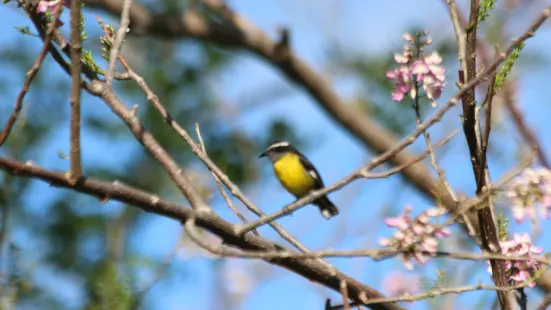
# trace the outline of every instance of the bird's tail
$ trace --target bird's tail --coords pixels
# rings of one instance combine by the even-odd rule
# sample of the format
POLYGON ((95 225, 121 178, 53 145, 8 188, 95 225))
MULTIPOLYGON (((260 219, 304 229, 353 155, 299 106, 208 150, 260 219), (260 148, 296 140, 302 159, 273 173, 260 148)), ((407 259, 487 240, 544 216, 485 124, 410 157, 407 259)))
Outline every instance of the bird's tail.
POLYGON ((314 202, 319 208, 321 212, 325 219, 329 219, 339 214, 339 212, 336 206, 325 196, 323 196, 314 202))

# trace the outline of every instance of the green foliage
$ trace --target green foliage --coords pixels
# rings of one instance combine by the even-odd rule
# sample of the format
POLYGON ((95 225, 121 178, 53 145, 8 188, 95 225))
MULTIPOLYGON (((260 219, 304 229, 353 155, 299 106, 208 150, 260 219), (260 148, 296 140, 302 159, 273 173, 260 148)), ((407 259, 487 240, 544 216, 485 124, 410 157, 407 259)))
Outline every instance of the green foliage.
MULTIPOLYGON (((107 61, 109 61, 110 50, 112 45, 110 40, 105 36, 100 36, 101 50, 101 56, 107 61)), ((115 32, 115 28, 110 25, 104 24, 104 25, 109 33, 109 34, 114 36, 115 32)))
POLYGON ((477 21, 478 25, 488 17, 489 17, 490 10, 491 11, 495 8, 495 4, 498 0, 482 0, 477 21))
POLYGON ((101 68, 95 61, 93 57, 92 51, 86 49, 82 49, 82 60, 84 64, 95 72, 102 74, 105 72, 101 69, 101 68))
POLYGON ((509 220, 509 219, 504 216, 503 213, 499 213, 499 216, 497 220, 498 226, 498 237, 500 241, 504 241, 507 240, 508 236, 507 238, 508 233, 507 231, 509 220))
POLYGON ((430 297, 426 300, 430 303, 435 307, 439 309, 438 304, 443 298, 434 296, 431 292, 432 291, 444 288, 448 286, 449 282, 447 278, 445 269, 440 270, 436 270, 436 280, 428 277, 424 277, 420 279, 419 285, 421 289, 427 291, 427 297, 430 297))
POLYGON ((436 279, 428 278, 430 277, 424 277, 420 279, 419 287, 420 286, 423 290, 432 291, 430 290, 440 289, 446 287, 448 281, 446 277, 446 273, 445 269, 442 269, 442 271, 438 270, 436 272, 436 279))
POLYGON ((28 35, 37 37, 37 35, 31 32, 29 26, 13 26, 13 28, 17 30, 21 33, 25 35, 28 35))
MULTIPOLYGON (((8 215, 10 229, 22 230, 35 243, 42 245, 39 253, 20 239, 14 240, 14 246, 21 246, 20 256, 26 259, 37 257, 36 268, 55 270, 60 279, 72 281, 77 277, 85 281, 74 281, 74 289, 84 294, 85 298, 77 308, 100 309, 130 309, 132 303, 138 303, 145 296, 133 288, 137 287, 139 276, 133 276, 148 266, 136 266, 134 258, 144 256, 131 244, 131 238, 155 217, 150 214, 130 208, 131 216, 122 217, 119 224, 126 232, 118 234, 121 239, 118 255, 113 255, 113 237, 110 229, 116 209, 106 200, 110 207, 103 208, 100 200, 67 191, 50 188, 42 183, 38 187, 29 179, 13 177, 0 172, 0 204, 10 207, 8 215)), ((211 45, 188 41, 165 41, 144 37, 129 37, 126 45, 142 46, 131 51, 138 61, 128 60, 160 98, 175 120, 193 134, 195 123, 199 123, 208 153, 233 180, 241 184, 251 183, 258 179, 257 151, 266 146, 264 142, 274 137, 286 139, 294 132, 285 121, 266 122, 266 128, 259 135, 243 132, 235 128, 220 113, 220 105, 211 79, 232 62, 233 55, 211 45)), ((99 101, 83 94, 82 98, 83 162, 86 176, 125 183, 182 203, 182 198, 173 183, 155 159, 137 143, 126 127, 99 101), (102 156, 97 142, 101 140, 101 148, 120 151, 120 156, 102 156)), ((66 133, 69 107, 68 101, 70 78, 47 56, 25 100, 21 116, 7 142, 0 150, 3 156, 23 160, 30 159, 61 172, 69 162, 58 155, 68 154, 68 144, 58 138, 59 133, 66 133)), ((138 114, 146 129, 152 133, 184 170, 200 164, 184 142, 149 103, 133 81, 113 83, 124 103, 139 105, 138 114)), ((20 269, 10 268, 18 277, 9 278, 8 283, 0 288, 3 292, 14 291, 18 304, 30 309, 66 309, 64 297, 37 281, 36 270, 23 265, 20 269)), ((7 98, 15 98, 27 71, 36 57, 39 40, 17 39, 0 47, 0 64, 7 72, 17 72, 3 84, 7 98)), ((101 53, 96 43, 101 34, 97 27, 84 30, 84 19, 81 19, 82 39, 92 43, 82 53, 84 63, 97 72, 102 72, 94 57, 101 53)), ((11 105, 5 105, 0 108, 0 115, 7 116, 11 111, 11 105)), ((160 266, 161 258, 151 258, 151 266, 160 266)), ((103 51, 108 57, 109 47, 103 44, 103 51)), ((21 27, 19 31, 30 34, 30 29, 21 27)), ((0 259, 4 259, 9 253, 3 252, 0 259)), ((0 116, 0 124, 6 119, 0 116)), ((167 281, 167 276, 158 281, 167 281)))
POLYGON ((119 274, 119 267, 113 261, 107 261, 100 265, 98 269, 91 278, 90 285, 90 291, 91 299, 87 306, 83 309, 90 310, 114 309, 121 310, 131 309, 132 301, 132 293, 127 283, 119 274))
POLYGON ((84 7, 84 2, 81 2, 81 7, 80 22, 79 26, 81 33, 81 38, 82 42, 86 41, 88 39, 87 35, 85 31, 85 25, 84 14, 82 14, 82 10, 84 7))
POLYGON ((517 47, 513 50, 507 59, 500 69, 496 77, 495 85, 495 89, 498 91, 505 82, 508 76, 511 71, 513 66, 518 58, 520 54, 520 53, 525 46, 525 42, 520 42, 517 47))

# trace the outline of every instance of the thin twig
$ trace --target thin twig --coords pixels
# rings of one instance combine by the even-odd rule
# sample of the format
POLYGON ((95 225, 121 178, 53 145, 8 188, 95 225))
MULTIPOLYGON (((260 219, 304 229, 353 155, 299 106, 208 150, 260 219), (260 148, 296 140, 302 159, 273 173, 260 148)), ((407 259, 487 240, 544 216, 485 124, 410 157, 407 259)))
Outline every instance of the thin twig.
POLYGON ((0 134, 0 147, 3 145, 9 136, 19 116, 22 106, 24 97, 30 89, 31 84, 37 73, 50 47, 52 38, 56 24, 60 17, 63 10, 63 1, 60 1, 56 6, 54 15, 52 20, 49 24, 47 30, 44 40, 43 46, 37 58, 30 69, 26 74, 26 79, 22 88, 17 97, 11 114, 4 128, 0 134))
MULTIPOLYGON (((225 191, 225 190, 219 178, 211 171, 211 172, 220 192, 224 199, 226 203, 235 214, 240 218, 242 222, 246 224, 248 222, 244 216, 237 209, 225 191)), ((196 131, 200 144, 203 153, 207 154, 207 152, 200 131, 199 124, 196 123, 195 127, 196 131)), ((255 230, 252 230, 254 234, 260 237, 259 233, 255 230)))
POLYGON ((129 310, 138 310, 142 304, 145 295, 165 276, 171 264, 178 253, 182 244, 182 239, 181 237, 176 245, 160 263, 160 265, 156 267, 154 272, 153 278, 144 285, 138 289, 133 298, 132 304, 129 310))
POLYGON ((71 31, 70 35, 71 41, 71 72, 72 80, 70 102, 71 111, 70 114, 70 168, 67 176, 70 182, 77 182, 82 175, 80 131, 81 121, 81 55, 82 51, 81 22, 81 0, 72 0, 70 6, 70 21, 71 31))
MULTIPOLYGON (((464 133, 469 150, 470 158, 476 185, 476 194, 479 195, 490 189, 491 185, 491 180, 488 166, 482 163, 482 137, 480 130, 476 101, 476 93, 474 87, 464 94, 461 99, 462 103, 463 117, 463 127, 464 133)), ((469 18, 469 23, 466 30, 466 63, 467 71, 459 71, 459 79, 461 84, 471 81, 476 75, 477 66, 476 57, 478 23, 480 10, 480 0, 470 0, 471 4, 469 18)), ((492 196, 488 195, 487 206, 477 209, 477 214, 479 222, 479 226, 481 246, 484 251, 500 253, 501 249, 499 238, 499 232, 496 226, 495 209, 493 202, 492 196)), ((490 259, 490 264, 492 272, 492 278, 495 284, 500 287, 505 287, 509 285, 508 280, 509 276, 507 274, 504 261, 490 259)), ((513 306, 511 300, 511 296, 510 292, 497 291, 499 301, 501 309, 506 310, 512 310, 513 306)))
MULTIPOLYGON (((485 128, 484 135, 482 139, 481 156, 481 167, 485 168, 487 165, 487 150, 489 142, 491 127, 492 109, 495 92, 494 88, 497 75, 494 73, 491 78, 488 87, 487 100, 483 103, 486 108, 485 121, 485 128)), ((484 176, 482 174, 477 177, 480 179, 484 176)), ((485 171, 482 168, 481 171, 485 171)))
MULTIPOLYGON (((449 294, 461 294, 467 292, 485 290, 508 293, 513 291, 517 288, 527 287, 529 283, 523 283, 513 287, 505 287, 486 285, 481 284, 473 285, 468 285, 460 287, 450 288, 443 288, 431 290, 425 293, 418 294, 414 295, 409 295, 409 294, 396 297, 390 297, 374 299, 371 299, 363 304, 367 305, 367 306, 381 303, 396 302, 412 302, 449 294)), ((343 305, 339 306, 335 306, 330 309, 335 310, 343 309, 343 305)))
POLYGON ((481 194, 477 196, 469 202, 463 204, 459 210, 445 222, 444 226, 448 226, 453 225, 457 219, 466 213, 476 208, 482 208, 486 200, 500 188, 505 185, 521 173, 528 167, 534 163, 534 159, 530 157, 530 159, 523 163, 518 167, 504 175, 496 184, 498 185, 491 186, 485 191, 481 194))
POLYGON ((551 306, 551 293, 548 293, 544 298, 542 302, 538 307, 536 310, 544 310, 549 309, 549 306, 551 306))
MULTIPOLYGON (((155 195, 115 181, 110 183, 87 178, 73 185, 69 183, 63 173, 59 173, 40 168, 30 163, 23 163, 0 157, 0 169, 20 177, 27 177, 43 181, 52 186, 70 189, 79 192, 98 198, 102 201, 112 200, 122 202, 152 213, 158 214, 184 223, 190 219, 194 219, 198 227, 204 228, 220 237, 227 245, 254 251, 275 251, 277 248, 287 252, 289 250, 273 242, 251 235, 241 237, 236 234, 233 225, 222 219, 212 212, 200 212, 194 208, 186 208, 182 206, 162 199, 155 195)), ((329 268, 317 260, 303 260, 290 258, 267 260, 269 263, 280 266, 310 280, 321 284, 338 292, 340 280, 344 279, 347 283, 350 297, 357 300, 364 301, 383 296, 379 292, 368 286, 363 284, 333 268, 329 268)), ((389 310, 404 310, 399 304, 389 303, 371 307, 374 309, 389 310)))
MULTIPOLYGON (((238 231, 240 234, 244 234, 263 225, 270 223, 284 216, 288 215, 312 202, 314 200, 320 196, 324 195, 339 189, 356 180, 362 178, 368 179, 381 178, 385 178, 402 170, 414 164, 429 154, 425 151, 422 158, 418 157, 413 161, 405 165, 393 169, 387 172, 375 174, 368 173, 370 171, 386 161, 386 158, 396 154, 388 154, 386 153, 372 160, 366 165, 358 169, 344 178, 333 184, 322 189, 314 191, 292 203, 286 206, 280 210, 268 215, 264 216, 257 220, 242 226, 238 231)), ((451 141, 449 140, 458 133, 456 132, 449 136, 444 142, 451 141)), ((438 145, 443 145, 443 143, 439 143, 438 145)))
POLYGON ((462 68, 463 72, 467 72, 466 61, 466 55, 465 32, 459 20, 457 9, 455 4, 455 0, 446 0, 449 10, 450 18, 452 22, 458 45, 458 59, 462 68))
POLYGON ((125 39, 126 34, 129 30, 130 18, 130 11, 132 0, 124 0, 122 10, 120 21, 119 29, 117 30, 115 38, 112 46, 110 50, 109 61, 107 71, 105 76, 105 80, 108 86, 111 86, 112 80, 115 74, 118 57, 125 39))
POLYGON ((340 291, 342 296, 344 308, 344 310, 349 310, 351 309, 349 303, 348 291, 347 286, 345 281, 341 281, 340 284, 340 291))
MULTIPOLYGON (((202 240, 197 230, 193 219, 190 219, 185 222, 184 227, 186 234, 198 245, 211 253, 227 257, 256 258, 268 259, 277 258, 303 257, 305 258, 318 257, 323 251, 312 253, 299 253, 293 254, 285 251, 277 252, 270 252, 254 253, 250 251, 244 252, 239 252, 221 245, 214 245, 202 240)), ((533 280, 532 279, 513 287, 503 287, 489 286, 480 284, 456 288, 448 288, 432 290, 426 293, 415 295, 374 299, 370 299, 367 301, 363 301, 363 304, 370 305, 389 302, 404 301, 412 302, 430 297, 454 293, 461 293, 476 290, 491 290, 508 292, 520 288, 528 286, 533 280)), ((541 257, 512 257, 504 255, 494 254, 487 254, 479 255, 468 253, 437 253, 437 255, 452 258, 480 260, 496 259, 505 260, 518 260, 522 261, 531 260, 544 261, 547 265, 551 265, 551 260, 541 257)), ((379 255, 385 250, 372 250, 370 254, 379 255)), ((336 306, 331 309, 342 309, 344 306, 336 306)), ((344 302, 345 307, 349 303, 344 302)))
MULTIPOLYGON (((451 198, 455 204, 457 210, 459 208, 459 201, 455 192, 450 185, 446 178, 444 173, 438 165, 434 151, 432 145, 430 135, 428 130, 424 130, 423 133, 425 140, 427 148, 428 153, 430 158, 431 165, 436 172, 444 187, 448 194, 451 198)), ((417 126, 421 126, 423 122, 420 110, 419 95, 420 87, 418 81, 414 79, 414 86, 416 90, 415 95, 413 108, 416 114, 417 126)), ((476 232, 474 229, 473 225, 468 216, 464 213, 463 218, 469 234, 472 237, 476 236, 476 232)), ((421 50, 421 46, 419 46, 419 40, 416 40, 417 47, 416 54, 416 58, 419 59, 421 50)), ((455 12, 455 5, 454 1, 451 1, 450 8, 451 11, 455 12)), ((458 14, 455 14, 456 19, 458 14)), ((458 37, 461 35, 459 33, 458 37)))
MULTIPOLYGON (((421 125, 416 128, 409 136, 405 138, 394 148, 386 152, 377 158, 381 161, 372 164, 377 167, 380 163, 385 162, 396 155, 405 148, 414 142, 416 137, 423 133, 427 128, 439 121, 446 112, 450 109, 468 92, 469 92, 485 78, 489 75, 494 73, 497 68, 508 56, 516 47, 519 43, 524 41, 533 36, 534 33, 551 14, 551 6, 549 6, 532 24, 525 33, 518 38, 513 40, 504 53, 499 54, 497 58, 489 67, 469 81, 465 83, 457 93, 451 97, 445 105, 441 108, 430 118, 421 125)), ((291 205, 302 206, 309 203, 317 198, 343 186, 359 177, 353 174, 345 178, 331 186, 318 191, 314 191, 291 205), (328 190, 329 187, 333 190, 328 190)), ((253 228, 252 222, 248 224, 247 228, 253 228)), ((245 231, 242 228, 241 232, 245 231)))
POLYGON ((120 100, 109 86, 103 81, 93 80, 90 90, 92 94, 101 98, 109 107, 125 124, 130 130, 135 137, 144 147, 161 165, 174 182, 182 194, 189 200, 190 204, 193 208, 198 208, 198 211, 212 212, 209 206, 205 204, 192 185, 190 181, 179 166, 159 143, 151 133, 147 131, 137 116, 134 109, 127 108, 120 100))
MULTIPOLYGON (((168 125, 172 127, 175 132, 183 138, 186 143, 190 146, 192 151, 205 165, 230 191, 234 197, 238 198, 252 212, 259 216, 263 216, 265 214, 253 204, 241 191, 210 159, 207 154, 202 151, 201 146, 194 141, 185 129, 178 124, 171 116, 155 94, 149 87, 143 78, 135 72, 123 58, 119 57, 120 62, 130 75, 140 87, 147 97, 149 102, 155 107, 168 125)), ((281 225, 275 223, 271 225, 280 236, 298 249, 304 252, 310 251, 294 237, 284 229, 281 225)))
POLYGON ((513 119, 513 120, 521 135, 531 147, 535 149, 540 163, 543 166, 549 169, 551 169, 550 161, 549 161, 540 144, 537 139, 535 134, 528 124, 524 120, 522 112, 515 102, 511 93, 511 87, 510 83, 504 87, 505 97, 504 103, 509 110, 513 119))
MULTIPOLYGON (((338 258, 356 258, 367 257, 377 261, 392 258, 405 252, 392 249, 372 249, 350 250, 323 250, 307 253, 302 253, 285 250, 265 251, 242 251, 231 248, 221 243, 214 244, 203 240, 196 228, 194 221, 191 220, 186 222, 184 226, 186 233, 194 243, 212 254, 222 257, 253 259, 285 259, 289 258, 308 259, 327 257, 338 258)), ((476 254, 478 253, 442 252, 431 253, 427 252, 422 253, 438 257, 461 260, 480 261, 486 261, 490 259, 509 261, 536 261, 551 267, 551 259, 541 256, 528 257, 524 256, 513 256, 498 254, 486 253, 476 254)))

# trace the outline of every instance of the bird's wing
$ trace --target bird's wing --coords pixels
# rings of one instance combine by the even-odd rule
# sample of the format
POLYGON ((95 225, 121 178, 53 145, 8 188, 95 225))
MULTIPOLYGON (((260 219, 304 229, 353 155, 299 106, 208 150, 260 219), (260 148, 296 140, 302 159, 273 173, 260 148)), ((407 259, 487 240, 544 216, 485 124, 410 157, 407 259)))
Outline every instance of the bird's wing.
POLYGON ((299 153, 299 158, 300 162, 305 168, 315 181, 316 187, 316 189, 323 188, 324 184, 322 179, 320 175, 312 163, 303 155, 299 153))

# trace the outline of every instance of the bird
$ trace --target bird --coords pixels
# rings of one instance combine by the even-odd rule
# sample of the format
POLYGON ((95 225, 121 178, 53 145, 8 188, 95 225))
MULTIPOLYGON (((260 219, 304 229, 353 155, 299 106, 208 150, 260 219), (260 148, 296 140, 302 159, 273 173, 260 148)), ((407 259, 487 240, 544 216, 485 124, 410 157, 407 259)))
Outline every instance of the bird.
MULTIPOLYGON (((271 162, 276 177, 284 188, 298 199, 305 196, 311 191, 324 188, 324 183, 319 173, 311 162, 291 144, 286 141, 275 140, 258 158, 267 157, 271 162)), ((325 195, 312 202, 319 208, 322 215, 325 219, 329 219, 339 214, 337 207, 325 195)))

